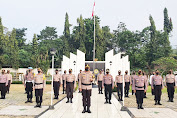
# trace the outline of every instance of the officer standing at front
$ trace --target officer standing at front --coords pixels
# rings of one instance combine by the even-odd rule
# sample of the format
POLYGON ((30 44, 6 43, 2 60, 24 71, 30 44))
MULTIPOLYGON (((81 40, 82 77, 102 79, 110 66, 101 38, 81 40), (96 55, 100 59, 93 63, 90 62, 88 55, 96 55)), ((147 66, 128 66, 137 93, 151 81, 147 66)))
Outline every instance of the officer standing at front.
POLYGON ((65 87, 64 85, 66 84, 64 84, 66 79, 67 73, 66 75, 66 70, 65 70, 63 75, 62 76, 63 89, 63 93, 64 95, 65 87))
POLYGON ((54 99, 58 99, 59 91, 60 86, 62 83, 62 76, 58 73, 58 69, 56 69, 55 72, 56 73, 53 77, 54 81, 53 79, 53 83, 54 95, 55 95, 54 99))
POLYGON ((24 103, 28 103, 28 102, 32 103, 33 91, 33 85, 34 77, 34 73, 32 73, 32 69, 34 69, 32 67, 28 67, 29 71, 28 69, 28 73, 25 78, 26 83, 25 83, 27 95, 27 101, 24 103))
POLYGON ((147 87, 146 80, 145 79, 142 75, 142 71, 140 69, 138 72, 138 76, 136 76, 133 80, 133 84, 132 85, 134 92, 136 96, 137 108, 140 109, 145 109, 142 107, 144 95, 145 91, 146 93, 147 87))
POLYGON ((118 101, 124 101, 122 100, 123 92, 123 75, 122 77, 121 72, 119 69, 118 74, 115 79, 115 84, 117 88, 118 97, 118 101))
POLYGON ((165 78, 166 82, 166 85, 169 99, 168 102, 173 102, 174 95, 175 87, 175 76, 172 72, 172 70, 169 70, 169 74, 166 75, 166 80, 165 78))
POLYGON ((159 75, 160 72, 157 70, 156 72, 156 76, 155 74, 152 78, 151 86, 153 90, 154 88, 155 100, 155 105, 159 104, 157 105, 163 105, 160 103, 162 91, 163 85, 163 80, 162 76, 159 75))
POLYGON ((71 103, 72 103, 73 93, 75 87, 76 87, 75 83, 76 85, 75 78, 76 78, 74 74, 72 74, 72 69, 69 69, 69 74, 66 76, 65 85, 67 97, 67 102, 65 103, 69 103, 69 98, 71 103))
POLYGON ((85 65, 85 71, 83 71, 81 77, 80 75, 79 83, 79 87, 80 91, 82 91, 83 100, 82 98, 84 110, 81 112, 84 113, 86 112, 91 113, 90 108, 91 104, 91 100, 90 96, 91 98, 92 87, 93 75, 91 71, 90 72, 90 68, 88 64, 86 67, 85 65))
POLYGON ((102 70, 101 69, 97 77, 97 81, 99 94, 103 94, 102 89, 103 85, 102 87, 102 83, 104 74, 102 74, 102 70))
POLYGON ((37 103, 35 107, 36 109, 36 107, 40 107, 41 108, 42 99, 43 93, 43 91, 46 85, 46 79, 44 74, 42 74, 42 71, 39 67, 38 69, 38 73, 39 74, 35 75, 34 80, 34 86, 35 90, 36 102, 37 103))
POLYGON ((124 77, 125 83, 125 97, 130 97, 128 96, 129 94, 129 88, 131 84, 131 78, 129 74, 128 76, 128 71, 126 69, 124 77))
POLYGON ((104 87, 105 93, 105 98, 106 100, 105 104, 108 103, 108 99, 109 100, 109 104, 113 104, 111 102, 112 90, 114 87, 114 83, 113 78, 111 74, 109 74, 109 69, 106 69, 106 75, 104 75, 103 80, 103 84, 105 88, 104 87))
POLYGON ((8 83, 8 81, 7 77, 5 73, 5 70, 2 70, 2 73, 0 75, 0 84, 1 98, 0 99, 5 99, 6 91, 8 83))
POLYGON ((7 70, 7 74, 6 75, 8 80, 7 93, 9 93, 11 82, 12 84, 12 75, 10 74, 10 70, 7 70))

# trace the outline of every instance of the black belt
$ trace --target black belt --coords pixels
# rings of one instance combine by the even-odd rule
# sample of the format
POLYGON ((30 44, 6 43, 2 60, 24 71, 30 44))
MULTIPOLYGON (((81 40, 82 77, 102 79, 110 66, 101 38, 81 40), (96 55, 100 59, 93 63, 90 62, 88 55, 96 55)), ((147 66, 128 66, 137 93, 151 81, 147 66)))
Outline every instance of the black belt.
POLYGON ((85 85, 88 86, 93 84, 86 84, 82 83, 82 85, 85 85))
POLYGON ((144 88, 144 86, 142 87, 135 86, 135 87, 140 88, 144 88))
POLYGON ((109 86, 109 85, 113 85, 111 84, 103 84, 109 86))
POLYGON ((74 83, 74 81, 72 82, 65 82, 68 83, 74 83))
POLYGON ((44 83, 35 83, 35 85, 39 85, 44 83))
POLYGON ((99 81, 97 82, 101 82, 103 81, 99 81))

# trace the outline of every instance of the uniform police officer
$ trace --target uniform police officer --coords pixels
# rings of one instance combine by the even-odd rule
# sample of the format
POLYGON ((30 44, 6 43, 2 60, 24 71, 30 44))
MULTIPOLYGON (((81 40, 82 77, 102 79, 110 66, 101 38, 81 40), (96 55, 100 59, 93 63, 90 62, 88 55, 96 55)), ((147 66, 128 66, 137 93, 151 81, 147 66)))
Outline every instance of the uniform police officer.
MULTIPOLYGON (((144 73, 146 72, 142 72, 142 76, 143 76, 146 82, 146 86, 148 89, 148 79, 146 74, 144 73)), ((147 98, 146 93, 145 91, 144 96, 144 98, 147 98)), ((144 85, 144 87, 145 87, 145 86, 144 85)))
POLYGON ((70 100, 71 104, 72 103, 73 93, 75 86, 76 82, 75 81, 75 76, 76 75, 72 74, 72 69, 69 69, 69 74, 66 76, 65 85, 67 97, 67 102, 65 103, 69 103, 69 98, 70 100))
POLYGON ((7 93, 9 93, 11 82, 12 84, 12 75, 10 74, 10 70, 7 70, 7 74, 6 75, 8 80, 7 93))
POLYGON ((86 67, 85 65, 85 71, 83 71, 80 77, 79 82, 79 88, 81 92, 82 90, 82 95, 83 97, 82 102, 83 100, 83 105, 84 109, 83 109, 82 113, 89 112, 87 113, 91 113, 90 109, 91 103, 91 97, 92 87, 93 75, 91 71, 90 72, 90 68, 88 64, 86 67))
POLYGON ((53 76, 54 81, 53 79, 53 83, 54 95, 55 95, 54 99, 58 99, 59 91, 60 86, 62 83, 62 76, 59 74, 57 68, 55 71, 56 74, 53 76))
POLYGON ((132 85, 134 92, 136 96, 137 108, 140 109, 145 109, 142 107, 144 95, 145 91, 146 93, 147 87, 146 80, 145 79, 142 75, 142 71, 140 69, 138 72, 138 76, 135 76, 134 80, 133 78, 133 84, 132 85))
POLYGON ((42 74, 42 71, 39 67, 38 69, 38 73, 36 76, 35 74, 34 81, 35 94, 36 98, 36 104, 35 108, 38 107, 42 108, 41 107, 43 93, 43 91, 45 87, 46 83, 46 79, 44 74, 42 74))
POLYGON ((0 84, 1 98, 0 99, 5 99, 6 91, 7 86, 8 84, 8 80, 6 75, 5 74, 5 70, 2 70, 2 73, 0 75, 0 84))
POLYGON ((167 90, 169 99, 168 102, 173 102, 174 95, 175 85, 175 76, 172 72, 172 70, 169 70, 169 72, 166 76, 166 80, 165 78, 167 90))
POLYGON ((124 101, 122 100, 123 92, 123 75, 122 77, 121 72, 119 69, 118 74, 115 79, 115 84, 117 88, 118 97, 118 101, 124 101))
MULTIPOLYGON (((132 87, 133 88, 133 81, 135 78, 137 76, 135 71, 133 71, 131 76, 131 80, 132 84, 131 83, 132 87)), ((132 96, 134 94, 134 90, 132 89, 132 96)))
POLYGON ((111 102, 112 90, 114 87, 114 83, 113 78, 111 74, 109 74, 109 69, 106 69, 106 76, 105 74, 103 78, 103 82, 105 93, 105 97, 106 101, 105 104, 108 103, 108 99, 109 100, 109 104, 113 104, 111 102))
POLYGON ((32 103, 33 91, 33 85, 34 77, 34 73, 32 73, 32 69, 34 69, 32 67, 28 67, 29 71, 28 69, 28 74, 26 75, 25 80, 26 83, 25 83, 27 95, 27 101, 24 103, 28 103, 28 102, 32 103))
POLYGON ((66 84, 64 84, 66 79, 67 73, 66 75, 66 70, 65 70, 63 75, 62 76, 63 89, 63 93, 64 95, 65 87, 64 85, 66 84))
POLYGON ((157 74, 153 76, 152 79, 151 86, 153 90, 154 88, 155 100, 155 105, 159 104, 157 105, 163 105, 160 103, 162 91, 161 89, 163 88, 163 79, 161 75, 158 74, 160 73, 157 69, 156 73, 157 74))
POLYGON ((126 69, 124 77, 125 83, 125 97, 128 97, 129 93, 129 87, 131 83, 131 78, 129 74, 128 76, 128 71, 126 69))
POLYGON ((102 91, 102 86, 103 88, 102 83, 104 74, 102 74, 102 70, 101 69, 97 77, 97 81, 99 94, 103 94, 102 91))
MULTIPOLYGON (((79 81, 81 74, 82 76, 82 71, 81 69, 79 75, 78 73, 78 78, 77 79, 79 85, 79 81)), ((81 93, 80 89, 78 93, 81 93)))

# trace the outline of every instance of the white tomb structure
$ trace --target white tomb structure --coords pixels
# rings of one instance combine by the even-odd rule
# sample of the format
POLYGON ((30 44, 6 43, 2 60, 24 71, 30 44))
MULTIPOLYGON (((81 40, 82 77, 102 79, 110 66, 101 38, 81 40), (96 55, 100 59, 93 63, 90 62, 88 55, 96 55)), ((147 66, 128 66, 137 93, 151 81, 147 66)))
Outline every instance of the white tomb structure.
MULTIPOLYGON (((122 70, 121 71, 123 75, 127 69, 128 70, 128 74, 130 74, 130 66, 129 57, 128 55, 126 56, 121 57, 121 54, 123 53, 119 53, 114 55, 114 51, 112 50, 111 50, 106 53, 105 54, 105 61, 98 61, 98 65, 99 64, 101 63, 105 65, 104 69, 105 69, 106 72, 106 69, 110 69, 110 74, 112 74, 114 79, 116 78, 114 77, 118 74, 118 70, 122 70)), ((76 55, 72 53, 70 53, 70 58, 67 57, 63 55, 62 68, 62 73, 63 75, 65 69, 67 72, 67 74, 70 68, 73 70, 73 75, 74 73, 77 77, 77 73, 78 74, 80 70, 84 70, 85 69, 85 65, 86 63, 92 65, 93 67, 93 61, 85 61, 85 53, 81 52, 83 51, 77 50, 77 54, 76 55)), ((97 64, 97 61, 94 63, 97 64)), ((94 66, 96 67, 98 66, 94 66)), ((98 68, 94 68, 96 69, 98 68)))

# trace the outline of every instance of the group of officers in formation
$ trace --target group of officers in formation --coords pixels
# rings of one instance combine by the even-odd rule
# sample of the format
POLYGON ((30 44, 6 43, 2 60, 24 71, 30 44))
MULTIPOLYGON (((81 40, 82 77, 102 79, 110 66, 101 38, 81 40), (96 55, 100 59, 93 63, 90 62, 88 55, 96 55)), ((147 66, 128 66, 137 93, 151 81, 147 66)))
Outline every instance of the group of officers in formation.
MULTIPOLYGON (((143 98, 146 98, 146 92, 148 88, 149 82, 148 78, 146 74, 140 70, 136 73, 134 70, 130 76, 126 70, 124 75, 122 75, 120 70, 119 69, 118 74, 115 78, 115 82, 112 75, 110 74, 109 69, 106 69, 106 73, 105 74, 103 70, 100 70, 98 76, 97 74, 98 94, 103 94, 103 89, 104 87, 105 100, 105 104, 112 104, 111 101, 112 91, 116 86, 118 97, 118 101, 123 101, 123 86, 125 91, 124 90, 125 97, 129 97, 129 90, 131 85, 132 87, 132 96, 135 92, 137 107, 139 109, 144 109, 142 105, 143 103, 143 98)), ((82 113, 86 112, 91 113, 90 106, 91 106, 91 102, 92 84, 94 80, 94 76, 90 69, 89 65, 86 65, 84 71, 80 70, 80 72, 76 80, 76 75, 72 74, 72 69, 69 69, 69 74, 66 74, 66 70, 65 70, 63 75, 59 74, 58 70, 56 68, 55 73, 53 76, 53 81, 54 99, 58 99, 60 86, 63 86, 63 94, 67 93, 67 99, 66 103, 72 103, 73 96, 73 92, 76 88, 76 84, 78 83, 79 91, 79 93, 82 93, 83 99, 82 98, 83 105, 83 109, 82 113)), ((29 69, 26 74, 24 80, 24 84, 27 95, 27 101, 24 103, 32 103, 33 94, 33 90, 35 90, 36 104, 35 108, 36 107, 41 107, 43 92, 44 89, 46 85, 46 78, 41 69, 40 68, 36 69, 38 70, 38 74, 35 75, 32 70, 34 69, 30 66, 29 69)), ((175 76, 172 71, 173 70, 169 70, 169 72, 166 76, 165 81, 165 85, 164 85, 162 76, 161 76, 159 71, 157 69, 150 78, 151 88, 153 96, 154 94, 155 105, 162 105, 160 101, 161 101, 161 97, 163 86, 167 87, 168 96, 169 98, 168 102, 173 102, 175 87, 175 76)), ((5 70, 2 70, 2 74, 0 76, 0 83, 1 99, 5 99, 5 94, 10 92, 9 91, 10 84, 12 81, 12 75, 11 75, 9 70, 5 74, 5 70)))

